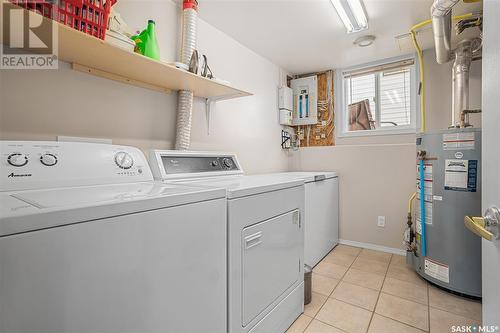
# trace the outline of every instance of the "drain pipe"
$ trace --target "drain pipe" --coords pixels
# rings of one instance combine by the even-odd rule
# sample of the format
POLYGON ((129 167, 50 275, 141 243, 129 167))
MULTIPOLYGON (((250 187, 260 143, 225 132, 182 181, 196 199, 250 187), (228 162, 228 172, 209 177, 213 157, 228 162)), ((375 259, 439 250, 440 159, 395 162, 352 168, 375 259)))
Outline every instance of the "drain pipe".
MULTIPOLYGON (((180 55, 180 61, 186 65, 189 66, 193 51, 196 50, 197 34, 198 8, 197 0, 183 0, 182 25, 182 41, 180 55)), ((194 95, 192 91, 182 90, 178 92, 178 106, 176 132, 175 150, 185 150, 189 149, 192 123, 192 112, 194 95)))

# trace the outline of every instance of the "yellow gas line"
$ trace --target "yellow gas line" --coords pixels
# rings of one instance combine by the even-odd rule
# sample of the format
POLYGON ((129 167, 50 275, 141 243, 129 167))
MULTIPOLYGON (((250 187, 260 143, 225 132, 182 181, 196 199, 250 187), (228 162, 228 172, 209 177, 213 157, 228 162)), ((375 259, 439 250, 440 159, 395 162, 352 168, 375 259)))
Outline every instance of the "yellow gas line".
MULTIPOLYGON (((421 125, 420 132, 424 133, 426 129, 425 124, 425 83, 424 70, 423 53, 418 43, 416 35, 417 30, 423 27, 432 23, 431 19, 420 22, 413 26, 410 30, 411 37, 418 56, 419 66, 420 81, 421 85, 420 90, 421 111, 420 109, 421 117, 421 125)), ((471 17, 474 15, 472 13, 464 14, 464 15, 455 16, 451 19, 455 20, 459 20, 471 17)))

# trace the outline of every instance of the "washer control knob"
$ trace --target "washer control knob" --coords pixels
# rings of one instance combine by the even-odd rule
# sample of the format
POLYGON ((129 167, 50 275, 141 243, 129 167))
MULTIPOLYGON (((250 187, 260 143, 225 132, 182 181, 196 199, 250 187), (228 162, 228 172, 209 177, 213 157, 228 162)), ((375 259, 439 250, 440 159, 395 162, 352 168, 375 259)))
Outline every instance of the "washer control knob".
POLYGON ((231 158, 224 158, 222 161, 223 164, 225 168, 230 169, 233 167, 233 162, 231 158))
POLYGON ((215 160, 211 162, 211 166, 214 167, 215 167, 219 166, 219 162, 216 160, 215 160))
POLYGON ((56 165, 58 161, 57 156, 54 155, 54 154, 46 153, 48 154, 44 154, 40 157, 40 161, 43 165, 48 166, 52 166, 56 165))
POLYGON ((14 154, 10 154, 7 159, 8 164, 15 167, 20 167, 25 166, 28 162, 28 158, 25 154, 19 153, 12 153, 14 154))
POLYGON ((129 153, 125 152, 122 151, 115 154, 115 158, 114 158, 116 165, 122 169, 129 169, 133 166, 134 162, 132 157, 129 153))

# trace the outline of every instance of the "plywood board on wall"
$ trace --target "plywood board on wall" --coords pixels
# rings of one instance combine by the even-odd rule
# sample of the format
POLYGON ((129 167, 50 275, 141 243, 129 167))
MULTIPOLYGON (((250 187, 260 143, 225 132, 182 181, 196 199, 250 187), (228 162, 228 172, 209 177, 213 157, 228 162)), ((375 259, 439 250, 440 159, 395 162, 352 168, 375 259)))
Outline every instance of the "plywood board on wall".
POLYGON ((334 97, 334 73, 332 70, 326 72, 316 73, 318 80, 318 123, 314 125, 302 126, 297 127, 297 129, 303 131, 304 137, 300 144, 301 147, 326 146, 331 146, 335 145, 334 134, 335 125, 334 124, 335 116, 333 99, 334 97))

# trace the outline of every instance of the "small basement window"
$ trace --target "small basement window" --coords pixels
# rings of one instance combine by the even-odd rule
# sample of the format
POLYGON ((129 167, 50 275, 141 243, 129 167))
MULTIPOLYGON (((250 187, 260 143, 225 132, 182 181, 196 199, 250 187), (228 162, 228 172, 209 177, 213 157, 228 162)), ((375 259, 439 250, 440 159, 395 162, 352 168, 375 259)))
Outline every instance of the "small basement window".
POLYGON ((416 130, 417 88, 416 67, 414 58, 400 60, 375 64, 342 71, 340 81, 342 89, 336 90, 343 94, 338 98, 340 111, 341 131, 339 136, 410 133, 416 130))

